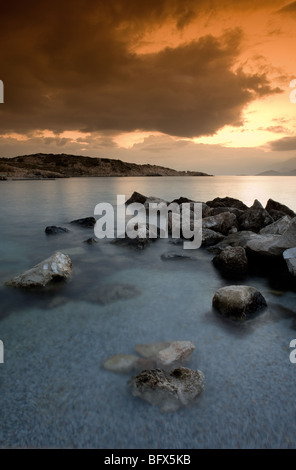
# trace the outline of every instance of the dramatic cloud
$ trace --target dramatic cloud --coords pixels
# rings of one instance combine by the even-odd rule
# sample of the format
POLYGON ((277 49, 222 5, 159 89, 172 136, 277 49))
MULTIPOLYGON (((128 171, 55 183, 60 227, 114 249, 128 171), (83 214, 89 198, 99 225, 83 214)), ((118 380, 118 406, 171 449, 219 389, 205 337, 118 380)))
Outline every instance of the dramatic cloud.
MULTIPOLYGON (((245 74, 242 69, 235 70, 234 65, 239 55, 242 38, 241 30, 235 29, 220 37, 208 35, 196 40, 154 53, 140 55, 131 52, 133 41, 137 41, 144 31, 166 20, 171 20, 180 29, 207 8, 205 1, 152 0, 84 1, 72 1, 58 2, 54 0, 44 8, 43 2, 30 1, 19 5, 17 11, 12 1, 4 4, 0 22, 2 77, 5 84, 5 105, 0 108, 0 128, 9 132, 27 132, 36 129, 50 129, 57 134, 65 130, 130 132, 138 129, 146 131, 157 131, 171 135, 189 137, 211 135, 226 125, 242 125, 242 112, 246 105, 257 98, 281 91, 271 86, 266 74, 245 74)), ((234 7, 231 1, 218 2, 213 1, 211 9, 234 7)), ((244 2, 239 2, 241 10, 251 5, 264 6, 266 2, 244 2)))
POLYGON ((270 146, 273 151, 287 151, 296 150, 296 137, 294 136, 290 137, 286 137, 270 142, 270 146))

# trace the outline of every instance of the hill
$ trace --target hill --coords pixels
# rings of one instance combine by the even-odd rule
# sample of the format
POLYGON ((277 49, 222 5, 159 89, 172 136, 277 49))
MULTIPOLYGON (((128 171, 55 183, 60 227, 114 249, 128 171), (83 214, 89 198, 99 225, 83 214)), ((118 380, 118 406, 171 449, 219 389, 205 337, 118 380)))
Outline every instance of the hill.
POLYGON ((74 177, 125 176, 212 176, 205 173, 193 171, 180 171, 156 165, 145 164, 141 165, 133 163, 129 163, 114 159, 104 158, 95 158, 84 156, 61 154, 40 154, 18 156, 13 158, 0 158, 0 179, 18 178, 22 179, 26 178, 31 179, 57 178, 74 177))
POLYGON ((296 176, 296 170, 287 171, 281 172, 273 170, 269 170, 269 171, 262 172, 256 175, 257 176, 296 176))

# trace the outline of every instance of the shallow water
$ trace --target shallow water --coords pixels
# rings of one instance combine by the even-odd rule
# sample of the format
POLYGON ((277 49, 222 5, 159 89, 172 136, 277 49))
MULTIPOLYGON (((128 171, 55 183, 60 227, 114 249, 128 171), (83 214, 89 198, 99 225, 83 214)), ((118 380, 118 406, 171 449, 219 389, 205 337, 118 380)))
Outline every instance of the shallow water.
POLYGON ((197 200, 205 201, 217 196, 239 197, 250 206, 256 196, 263 204, 271 197, 295 209, 295 188, 286 185, 286 199, 275 192, 281 178, 271 181, 265 177, 265 191, 248 178, 207 178, 101 178, 27 182, 5 182, 0 186, 1 204, 0 337, 5 347, 5 363, 0 365, 0 447, 118 448, 177 449, 212 448, 295 448, 296 411, 294 393, 296 382, 296 365, 289 362, 289 343, 295 336, 296 293, 289 291, 277 292, 266 279, 258 277, 247 278, 242 282, 256 286, 266 298, 270 308, 245 324, 234 324, 219 317, 211 309, 212 297, 218 288, 227 284, 211 264, 212 255, 202 249, 194 251, 195 260, 161 260, 161 254, 167 251, 182 251, 182 246, 171 245, 168 240, 158 240, 142 252, 115 245, 106 240, 90 246, 82 242, 93 235, 93 230, 76 228, 66 224, 73 219, 92 215, 95 204, 103 201, 115 203, 117 194, 130 195, 134 190, 171 200, 182 195, 197 200), (165 414, 130 394, 127 384, 130 375, 118 375, 103 369, 102 364, 109 356, 120 353, 133 354, 135 343, 191 339, 196 347, 189 365, 205 373, 205 390, 192 407, 165 414), (2 286, 5 281, 52 254, 57 249, 69 254, 75 266, 71 282, 55 285, 44 292, 25 293, 2 286), (71 233, 49 238, 43 231, 46 225, 60 225, 70 227, 71 233), (118 299, 114 287, 120 288, 130 286, 130 298, 118 299))

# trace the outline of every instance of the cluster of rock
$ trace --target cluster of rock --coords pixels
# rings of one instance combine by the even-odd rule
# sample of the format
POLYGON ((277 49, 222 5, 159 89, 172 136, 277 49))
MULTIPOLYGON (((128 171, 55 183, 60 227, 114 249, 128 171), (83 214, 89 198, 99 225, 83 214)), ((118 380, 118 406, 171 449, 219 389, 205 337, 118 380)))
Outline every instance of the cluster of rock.
POLYGON ((128 384, 133 395, 142 399, 153 405, 158 406, 161 412, 170 412, 175 411, 181 407, 193 404, 204 388, 204 373, 198 370, 193 370, 186 367, 195 348, 194 344, 190 341, 175 341, 171 342, 165 342, 142 344, 137 344, 134 349, 139 355, 132 355, 120 354, 112 356, 104 362, 103 367, 107 370, 117 373, 121 373, 140 372, 129 379, 128 384))
MULTIPOLYGON (((286 263, 285 265, 291 275, 295 277, 296 254, 296 214, 288 207, 276 201, 269 199, 265 207, 256 199, 252 206, 248 207, 240 200, 229 197, 217 198, 202 204, 202 246, 215 254, 213 261, 214 265, 224 274, 236 277, 246 274, 250 263, 254 265, 286 263)), ((182 197, 169 202, 158 198, 150 197, 134 192, 126 202, 128 204, 135 202, 141 203, 148 209, 149 202, 168 205, 175 203, 179 205, 182 218, 182 204, 198 202, 182 197)), ((125 239, 124 243, 136 245, 142 249, 149 244, 148 233, 149 227, 147 223, 145 234, 132 242, 125 239)), ((170 224, 174 218, 175 213, 169 213, 168 227, 170 231, 170 224)), ((178 255, 163 255, 163 259, 172 259, 178 255)))

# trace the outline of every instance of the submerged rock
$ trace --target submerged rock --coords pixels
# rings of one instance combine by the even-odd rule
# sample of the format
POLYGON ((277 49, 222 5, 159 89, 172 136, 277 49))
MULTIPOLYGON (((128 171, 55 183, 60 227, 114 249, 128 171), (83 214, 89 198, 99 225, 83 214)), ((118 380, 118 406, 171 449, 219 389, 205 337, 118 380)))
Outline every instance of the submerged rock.
POLYGON ((173 341, 167 348, 160 350, 156 356, 156 361, 157 367, 167 369, 165 370, 171 369, 178 366, 183 365, 189 360, 195 348, 194 344, 190 341, 173 341))
POLYGON ((34 267, 15 277, 6 283, 7 286, 20 287, 24 288, 31 287, 43 287, 50 283, 50 282, 54 280, 67 279, 71 276, 72 272, 72 264, 71 259, 67 255, 60 252, 56 252, 55 254, 36 265, 34 267))
POLYGON ((142 294, 135 286, 128 284, 123 284, 117 283, 119 284, 108 284, 102 285, 96 288, 88 295, 86 300, 90 302, 97 303, 104 305, 110 304, 121 300, 125 300, 137 297, 142 294))
POLYGON ((163 341, 164 342, 151 343, 147 343, 139 344, 135 345, 135 351, 143 357, 146 358, 155 358, 159 351, 165 349, 170 346, 171 342, 163 341))
POLYGON ((171 412, 175 411, 181 407, 192 405, 203 390, 204 388, 204 375, 202 371, 180 367, 169 373, 159 369, 145 370, 131 379, 128 383, 131 388, 133 396, 141 398, 152 405, 159 407, 161 412, 171 412))
POLYGON ((45 233, 48 235, 54 235, 58 234, 71 232, 67 228, 55 226, 47 226, 45 229, 45 233))
POLYGON ((71 224, 80 226, 81 227, 88 228, 92 228, 94 227, 96 223, 96 219, 93 217, 87 217, 85 218, 77 219, 70 222, 71 224))
POLYGON ((213 259, 213 264, 220 270, 225 274, 234 275, 238 275, 245 274, 248 269, 248 262, 245 249, 239 246, 235 247, 231 247, 227 247, 219 254, 213 259))
POLYGON ((216 292, 213 298, 212 304, 215 309, 222 314, 231 318, 236 319, 243 320, 247 318, 247 316, 259 311, 267 306, 266 300, 260 292, 255 288, 251 286, 245 286, 234 285, 230 286, 227 286, 220 289, 216 292))
POLYGON ((99 242, 98 241, 96 238, 92 237, 90 238, 89 238, 85 240, 84 239, 84 243, 87 243, 89 245, 93 245, 99 242))
MULTIPOLYGON (((296 275, 296 247, 294 247, 284 251, 283 256, 284 260, 285 260, 289 271, 291 275, 295 277, 296 275)), ((296 245, 296 241, 295 239, 295 243, 296 245)))
POLYGON ((143 249, 147 247, 150 243, 158 239, 160 235, 160 231, 157 226, 150 224, 140 224, 134 228, 137 230, 137 234, 134 238, 130 238, 126 232, 123 237, 118 237, 111 241, 112 244, 127 246, 133 247, 139 249, 143 249))
POLYGON ((174 260, 190 260, 197 261, 197 258, 181 252, 174 252, 170 251, 170 252, 163 253, 161 256, 161 259, 165 261, 174 260))
POLYGON ((128 373, 137 369, 137 365, 139 358, 138 356, 132 355, 122 354, 118 354, 110 357, 103 363, 103 367, 107 370, 117 373, 128 373))

